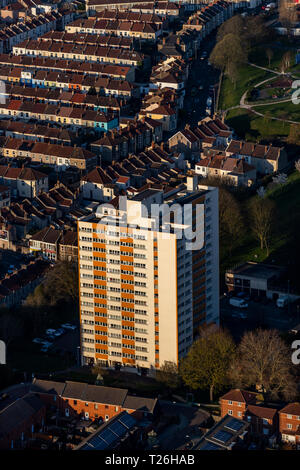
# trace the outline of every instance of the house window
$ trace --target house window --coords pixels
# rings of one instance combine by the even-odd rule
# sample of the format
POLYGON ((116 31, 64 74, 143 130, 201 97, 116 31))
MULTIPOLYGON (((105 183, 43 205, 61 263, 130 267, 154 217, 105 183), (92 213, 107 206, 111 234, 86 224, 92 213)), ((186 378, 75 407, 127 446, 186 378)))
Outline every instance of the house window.
POLYGON ((228 404, 232 405, 233 402, 230 400, 229 399, 228 404))
POLYGON ((108 421, 109 420, 109 416, 107 415, 105 415, 105 421, 108 421))
POLYGON ((89 403, 87 402, 86 401, 85 406, 89 406, 89 403))
POLYGON ((242 406, 241 402, 238 402, 238 406, 241 407, 242 406))
POLYGON ((228 413, 229 415, 233 415, 233 411, 232 410, 228 410, 228 413))
POLYGON ((77 400, 74 400, 73 403, 75 405, 77 405, 77 400))
POLYGON ((292 424, 288 423, 287 426, 288 429, 292 429, 292 424))
POLYGON ((289 415, 288 413, 287 417, 288 419, 292 419, 292 415, 289 415))
POLYGON ((242 416, 242 412, 238 412, 238 416, 241 417, 242 416))

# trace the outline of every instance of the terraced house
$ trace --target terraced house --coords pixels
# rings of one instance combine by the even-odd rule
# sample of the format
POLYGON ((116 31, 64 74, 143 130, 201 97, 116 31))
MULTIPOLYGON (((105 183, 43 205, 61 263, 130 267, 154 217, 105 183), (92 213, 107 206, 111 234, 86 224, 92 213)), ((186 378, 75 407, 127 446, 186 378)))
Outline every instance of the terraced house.
POLYGON ((145 57, 142 53, 118 48, 93 45, 67 43, 63 42, 59 43, 53 41, 39 40, 27 40, 13 47, 13 53, 17 55, 21 55, 40 56, 52 58, 57 58, 87 62, 111 63, 112 64, 138 67, 146 64, 145 57))
POLYGON ((0 116, 15 118, 21 118, 25 120, 34 119, 60 123, 70 127, 71 130, 76 130, 80 128, 88 128, 92 129, 96 132, 103 132, 118 127, 118 117, 112 113, 105 114, 100 111, 95 111, 88 109, 65 106, 55 106, 55 105, 19 100, 7 100, 6 103, 0 103, 0 116))
POLYGON ((98 19, 88 19, 78 20, 75 22, 70 24, 66 27, 66 31, 70 33, 88 33, 100 35, 113 35, 123 37, 129 37, 144 41, 150 41, 155 43, 162 34, 162 29, 160 24, 140 21, 123 20, 119 19, 113 20, 97 18, 98 19))
MULTIPOLYGON (((131 82, 135 81, 135 68, 132 66, 122 66, 110 64, 84 62, 80 63, 74 60, 67 60, 54 58, 17 55, 11 56, 7 54, 0 54, 0 64, 11 67, 22 67, 24 73, 33 70, 33 74, 36 71, 50 71, 57 70, 63 72, 69 72, 85 74, 100 77, 106 77, 121 79, 131 82)), ((27 79, 31 80, 31 75, 28 77, 20 75, 26 85, 28 82, 24 80, 27 79)))
POLYGON ((20 139, 15 139, 11 138, 6 141, 5 146, 2 150, 3 154, 7 159, 23 157, 24 158, 30 158, 32 162, 38 162, 53 166, 57 171, 62 171, 71 166, 76 167, 84 171, 94 167, 97 163, 97 158, 95 154, 83 148, 53 144, 42 142, 29 141, 20 139))
POLYGON ((48 176, 45 174, 35 169, 25 167, 19 168, 13 168, 9 166, 0 165, 0 183, 9 186, 11 191, 11 196, 14 198, 24 197, 25 198, 31 199, 37 196, 40 192, 44 191, 48 191, 48 176))

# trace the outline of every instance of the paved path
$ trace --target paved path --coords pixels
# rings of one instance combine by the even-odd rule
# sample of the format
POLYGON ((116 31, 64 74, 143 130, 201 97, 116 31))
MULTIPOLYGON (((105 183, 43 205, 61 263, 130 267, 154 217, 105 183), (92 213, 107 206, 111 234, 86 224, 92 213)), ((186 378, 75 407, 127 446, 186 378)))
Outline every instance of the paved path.
MULTIPOLYGON (((246 98, 249 90, 248 88, 243 94, 238 105, 228 108, 224 111, 226 115, 229 110, 242 108, 250 111, 255 114, 261 117, 265 117, 265 115, 253 109, 254 107, 265 106, 283 103, 292 101, 292 98, 274 100, 271 102, 267 102, 254 104, 250 104, 246 102, 246 98)), ((269 72, 278 75, 284 75, 280 72, 260 66, 252 63, 248 63, 249 65, 269 72)), ((270 116, 269 119, 288 123, 293 124, 299 124, 299 121, 296 121, 285 119, 270 116)), ((255 88, 273 79, 275 77, 271 77, 253 86, 255 88)), ((291 75, 289 76, 293 78, 298 78, 292 75, 291 75)))

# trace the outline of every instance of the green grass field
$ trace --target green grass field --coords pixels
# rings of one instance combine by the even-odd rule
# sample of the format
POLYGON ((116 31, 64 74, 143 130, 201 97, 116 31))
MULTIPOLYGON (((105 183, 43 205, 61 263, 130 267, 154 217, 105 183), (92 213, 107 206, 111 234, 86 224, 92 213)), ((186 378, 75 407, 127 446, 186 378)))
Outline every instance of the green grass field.
POLYGON ((236 86, 234 86, 228 77, 223 77, 222 85, 221 90, 219 102, 219 108, 224 110, 230 108, 230 107, 239 105, 241 97, 245 91, 253 86, 260 81, 267 79, 273 76, 273 74, 246 64, 239 67, 239 74, 236 86))
POLYGON ((284 119, 288 119, 294 121, 300 121, 300 104, 297 105, 291 102, 279 103, 270 105, 254 107, 255 110, 264 114, 269 113, 273 117, 284 119))
MULTIPOLYGON (((237 135, 241 138, 250 141, 257 142, 263 139, 272 141, 277 140, 279 141, 285 138, 289 134, 290 124, 265 118, 258 116, 251 112, 241 108, 231 110, 227 113, 226 122, 230 127, 234 129, 237 135)), ((259 107, 259 112, 265 112, 260 108, 269 108, 267 107, 259 107)), ((270 115, 273 116, 272 112, 270 115)))

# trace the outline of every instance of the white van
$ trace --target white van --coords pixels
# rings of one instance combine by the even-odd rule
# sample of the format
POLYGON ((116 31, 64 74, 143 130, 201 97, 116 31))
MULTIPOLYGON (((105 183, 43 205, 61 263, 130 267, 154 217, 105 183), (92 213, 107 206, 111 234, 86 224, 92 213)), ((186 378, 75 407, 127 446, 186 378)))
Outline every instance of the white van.
POLYGON ((276 303, 277 307, 282 308, 288 305, 288 301, 289 299, 287 295, 283 296, 282 296, 277 299, 276 303))

